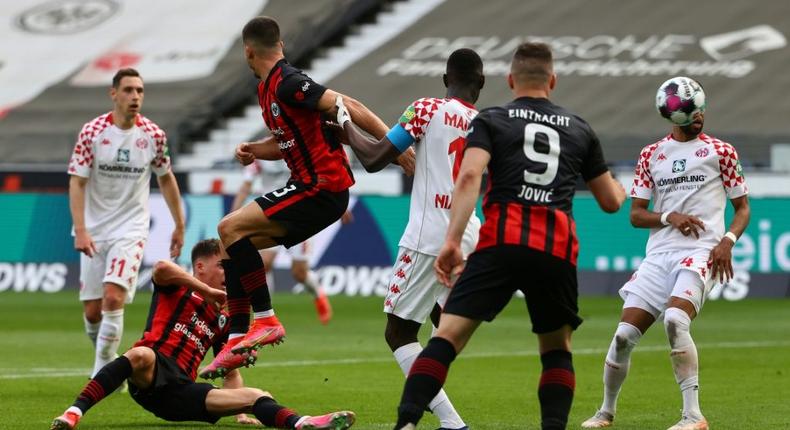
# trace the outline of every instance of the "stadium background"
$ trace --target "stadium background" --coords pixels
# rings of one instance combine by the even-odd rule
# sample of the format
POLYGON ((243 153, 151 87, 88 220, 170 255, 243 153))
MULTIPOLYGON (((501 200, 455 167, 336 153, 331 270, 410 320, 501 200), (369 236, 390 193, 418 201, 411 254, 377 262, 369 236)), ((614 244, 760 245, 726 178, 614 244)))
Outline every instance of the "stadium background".
MULTIPOLYGON (((608 161, 627 189, 638 149, 664 135, 669 127, 654 112, 652 96, 658 83, 669 76, 689 74, 704 83, 710 101, 705 129, 737 146, 751 187, 754 216, 745 237, 734 248, 736 279, 722 290, 721 297, 734 299, 749 296, 787 297, 790 293, 790 149, 790 133, 784 121, 790 112, 790 98, 775 96, 777 88, 790 88, 787 40, 789 4, 766 1, 755 7, 737 1, 731 10, 703 19, 716 1, 685 3, 681 15, 669 4, 638 13, 651 2, 585 1, 496 2, 482 7, 475 0, 412 1, 340 0, 329 9, 324 2, 308 1, 291 8, 286 0, 233 2, 231 8, 211 1, 125 2, 114 0, 40 0, 2 5, 4 45, 0 49, 0 185, 0 204, 6 209, 0 229, 9 244, 0 251, 0 293, 51 292, 77 287, 78 257, 70 241, 65 166, 81 123, 108 109, 107 84, 117 67, 136 66, 146 79, 145 114, 159 123, 167 132, 187 212, 186 250, 199 239, 212 235, 241 179, 240 168, 232 161, 232 148, 239 142, 266 134, 255 99, 255 81, 242 58, 237 29, 258 12, 278 17, 283 29, 288 58, 331 88, 357 96, 389 123, 415 97, 443 95, 440 78, 447 55, 459 46, 473 47, 483 56, 488 80, 478 104, 481 108, 510 98, 504 79, 513 46, 524 40, 545 40, 554 46, 560 82, 553 99, 586 117, 600 135, 608 161)), ((393 168, 372 176, 357 168, 353 225, 332 227, 318 237, 314 263, 331 294, 382 294, 397 241, 407 218, 409 180, 393 168)), ((626 211, 610 217, 597 210, 581 185, 575 208, 582 240, 580 260, 582 294, 612 294, 641 260, 646 232, 629 227, 626 211)), ((145 254, 146 266, 165 256, 170 220, 160 195, 152 193, 152 232, 145 254)), ((275 264, 276 288, 290 291, 289 258, 282 252, 275 264)), ((266 181, 255 190, 261 192, 283 181, 282 165, 266 165, 266 181)))
MULTIPOLYGON (((0 4, 0 300, 0 429, 44 428, 84 383, 92 353, 85 337, 76 296, 79 260, 70 235, 66 166, 81 124, 111 108, 106 89, 117 67, 138 67, 146 81, 144 113, 166 129, 187 215, 185 251, 201 238, 215 235, 217 221, 226 213, 243 176, 231 155, 236 143, 266 135, 255 98, 255 81, 242 58, 238 31, 248 18, 261 13, 275 16, 282 24, 288 59, 328 86, 363 100, 389 124, 413 98, 444 95, 439 78, 447 55, 458 46, 474 47, 483 56, 488 77, 478 107, 500 104, 511 97, 503 79, 510 53, 520 40, 546 40, 555 48, 560 83, 553 99, 587 118, 599 134, 611 168, 628 189, 639 148, 664 136, 669 126, 653 111, 653 93, 662 80, 683 73, 701 80, 709 97, 706 130, 738 147, 751 191, 752 223, 733 251, 736 279, 714 290, 694 333, 701 356, 703 408, 710 422, 718 429, 790 429, 787 400, 790 396, 790 319, 787 312, 790 281, 790 101, 783 93, 790 87, 789 2, 775 0, 721 2, 716 0, 654 2, 649 0, 499 0, 493 3, 476 0, 227 0, 30 0, 0 4)), ((394 167, 369 176, 355 163, 354 224, 332 226, 317 237, 314 263, 336 309, 332 324, 321 328, 306 297, 291 294, 288 254, 281 253, 275 262, 276 307, 288 328, 288 343, 267 351, 255 368, 243 371, 247 385, 265 388, 296 409, 307 412, 340 407, 357 410, 360 429, 388 429, 403 380, 382 338, 381 302, 394 252, 408 214, 409 180, 394 167)), ((581 239, 580 274, 582 325, 573 340, 577 388, 568 428, 575 428, 600 404, 600 367, 622 304, 615 292, 643 257, 646 232, 630 227, 626 207, 615 216, 601 213, 581 183, 574 208, 581 239)), ((515 300, 493 324, 485 324, 455 365, 447 386, 454 403, 474 429, 537 429, 539 415, 533 390, 540 371, 522 305, 515 300)), ((678 419, 677 385, 671 375, 663 329, 649 330, 637 349, 616 425, 620 429, 665 428, 678 419)), ((81 429, 130 428, 171 429, 175 427, 139 410, 127 396, 113 395, 91 411, 81 429)), ((145 255, 146 267, 165 255, 172 222, 156 189, 151 196, 152 228, 145 255)), ((122 349, 134 342, 144 324, 150 295, 143 293, 128 307, 122 349)), ((283 165, 268 162, 255 190, 261 192, 283 181, 283 165)), ((225 418, 219 427, 241 428, 225 418)))

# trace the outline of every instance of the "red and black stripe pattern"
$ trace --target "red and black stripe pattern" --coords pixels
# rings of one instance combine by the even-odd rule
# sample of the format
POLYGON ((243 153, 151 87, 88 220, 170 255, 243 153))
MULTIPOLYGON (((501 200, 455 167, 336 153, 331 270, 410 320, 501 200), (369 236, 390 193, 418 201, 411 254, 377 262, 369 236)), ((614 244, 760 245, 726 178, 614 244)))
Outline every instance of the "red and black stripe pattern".
POLYGON ((565 429, 575 390, 575 375, 572 363, 572 355, 569 351, 561 350, 553 350, 540 355, 543 368, 539 384, 538 393, 541 406, 542 424, 542 429, 565 429))
POLYGON ((524 205, 513 202, 494 202, 486 204, 483 210, 485 221, 480 230, 480 235, 477 250, 497 245, 520 245, 551 254, 561 259, 567 260, 576 266, 579 248, 575 223, 572 217, 562 210, 536 205, 524 205))
POLYGON ((155 286, 146 330, 141 339, 133 346, 147 346, 174 360, 182 371, 194 380, 200 363, 214 343, 224 338, 228 327, 224 324, 220 327, 220 321, 226 321, 227 315, 216 310, 214 306, 209 305, 198 295, 191 292, 188 288, 181 286, 155 286))
POLYGON ((333 192, 343 191, 349 188, 354 182, 347 156, 340 142, 325 128, 323 115, 317 108, 318 101, 327 89, 313 81, 300 70, 281 60, 274 67, 267 78, 259 84, 258 95, 264 121, 269 129, 278 141, 283 157, 291 172, 291 180, 300 182, 306 185, 333 192))

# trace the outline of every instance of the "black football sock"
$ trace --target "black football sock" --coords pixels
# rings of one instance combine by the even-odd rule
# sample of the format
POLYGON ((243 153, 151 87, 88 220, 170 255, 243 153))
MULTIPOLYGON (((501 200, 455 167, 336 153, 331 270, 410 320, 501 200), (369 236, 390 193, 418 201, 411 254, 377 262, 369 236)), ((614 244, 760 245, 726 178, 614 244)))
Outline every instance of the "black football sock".
POLYGON ((566 428, 568 416, 573 398, 575 386, 575 376, 572 361, 572 355, 569 351, 561 350, 553 350, 540 355, 543 369, 539 384, 538 394, 541 407, 542 425, 542 430, 561 430, 566 428))
POLYGON ((227 259, 223 259, 222 263, 225 275, 225 284, 227 296, 227 302, 229 314, 229 334, 244 334, 249 330, 250 308, 250 299, 244 291, 242 287, 238 272, 235 265, 232 260, 227 259))
POLYGON ((252 307, 254 312, 264 312, 272 309, 271 300, 266 280, 266 273, 263 261, 258 251, 249 238, 245 237, 227 247, 226 251, 231 258, 239 275, 240 283, 244 291, 250 299, 252 307))
POLYGON ((73 404, 84 413, 97 403, 120 387, 124 381, 132 375, 132 367, 130 361, 123 355, 104 366, 86 385, 73 404))
POLYGON ((277 404, 273 398, 264 396, 258 399, 253 406, 253 413, 260 422, 266 426, 281 429, 294 429, 296 424, 301 417, 292 410, 277 404))
POLYGON ((413 363, 407 378, 398 411, 398 419, 395 429, 399 430, 404 426, 410 423, 417 425, 431 400, 436 396, 444 384, 450 364, 456 357, 455 347, 447 340, 439 337, 433 337, 413 363))

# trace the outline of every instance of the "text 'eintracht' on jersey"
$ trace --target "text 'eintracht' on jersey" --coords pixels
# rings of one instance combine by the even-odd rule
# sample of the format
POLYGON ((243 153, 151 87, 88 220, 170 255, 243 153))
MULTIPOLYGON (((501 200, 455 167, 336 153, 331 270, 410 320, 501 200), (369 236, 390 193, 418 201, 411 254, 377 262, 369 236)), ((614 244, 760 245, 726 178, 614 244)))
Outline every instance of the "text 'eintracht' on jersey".
POLYGON ((472 121, 467 138, 467 148, 481 148, 490 153, 488 187, 483 204, 484 220, 477 249, 498 245, 520 245, 548 253, 576 264, 578 253, 578 244, 575 225, 572 215, 572 201, 579 175, 587 182, 608 171, 598 139, 593 130, 583 119, 546 99, 521 97, 504 106, 485 109, 472 121))
POLYGON ((694 235, 685 236, 677 229, 670 227, 651 229, 646 248, 646 255, 685 249, 711 249, 718 244, 724 233, 724 216, 727 199, 734 199, 748 194, 737 153, 732 145, 702 133, 695 139, 685 142, 676 141, 670 135, 659 141, 644 148, 636 165, 634 183, 630 193, 633 198, 653 200, 653 211, 661 213, 673 211, 697 217, 706 225, 698 240, 694 235))
MULTIPOLYGON (((456 98, 422 98, 411 104, 402 115, 399 122, 387 136, 402 151, 413 144, 416 152, 416 164, 410 202, 409 222, 398 245, 429 255, 438 255, 444 240, 449 223, 452 194, 455 180, 460 167, 466 143, 467 128, 477 112, 474 106, 456 98)), ((466 227, 462 243, 462 250, 466 256, 473 250, 477 241, 480 221, 473 212, 466 227)))
POLYGON ((123 238, 147 237, 149 229, 149 214, 148 205, 151 171, 160 177, 170 171, 170 157, 167 149, 165 132, 147 118, 138 115, 134 126, 126 130, 114 126, 112 113, 106 113, 84 125, 78 137, 68 168, 68 174, 89 178, 85 193, 85 221, 87 230, 95 241, 123 238))

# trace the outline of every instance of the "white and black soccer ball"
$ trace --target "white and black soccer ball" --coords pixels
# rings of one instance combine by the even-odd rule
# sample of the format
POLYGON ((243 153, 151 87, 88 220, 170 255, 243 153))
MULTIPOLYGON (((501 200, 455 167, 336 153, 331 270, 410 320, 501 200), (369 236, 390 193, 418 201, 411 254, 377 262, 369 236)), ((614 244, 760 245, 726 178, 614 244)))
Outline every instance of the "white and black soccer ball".
POLYGON ((696 113, 699 112, 704 112, 706 105, 706 99, 704 91, 701 85, 696 81, 690 78, 681 76, 672 78, 664 82, 659 88, 656 95, 656 107, 660 115, 676 125, 683 126, 691 124, 696 113))

